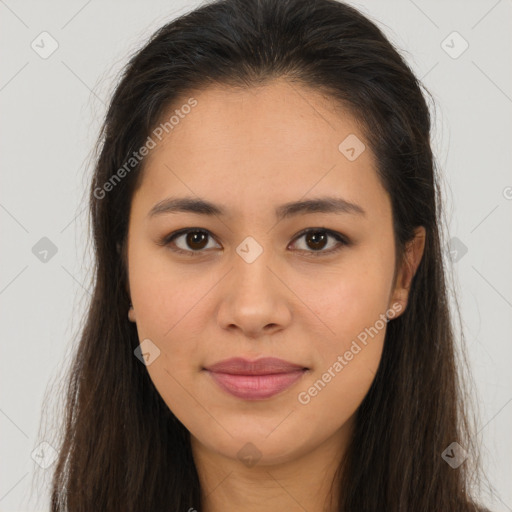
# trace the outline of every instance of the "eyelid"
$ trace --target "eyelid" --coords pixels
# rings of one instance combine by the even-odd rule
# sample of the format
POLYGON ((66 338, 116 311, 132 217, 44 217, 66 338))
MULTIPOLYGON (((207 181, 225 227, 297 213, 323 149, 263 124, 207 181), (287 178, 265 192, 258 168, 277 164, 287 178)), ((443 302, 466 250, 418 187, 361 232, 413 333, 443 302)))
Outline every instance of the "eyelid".
MULTIPOLYGON (((294 235, 291 243, 294 243, 303 236, 311 232, 321 232, 337 240, 339 245, 337 247, 326 250, 311 251, 299 249, 299 252, 304 253, 308 255, 317 256, 333 254, 338 251, 344 246, 350 246, 352 242, 343 234, 327 228, 319 227, 310 227, 312 228, 307 228, 294 235)), ((177 238, 180 236, 185 235, 191 232, 198 232, 207 234, 207 235, 218 243, 215 237, 208 229, 202 228, 184 228, 173 232, 165 236, 157 242, 158 245, 163 246, 167 246, 177 238)), ((204 249, 196 251, 190 250, 185 250, 178 248, 171 248, 172 251, 178 253, 190 256, 199 255, 206 252, 204 249)))
MULTIPOLYGON (((185 235, 191 232, 198 232, 207 234, 210 239, 216 240, 212 233, 208 229, 200 228, 195 228, 184 228, 173 232, 165 236, 157 242, 158 245, 163 246, 168 246, 177 238, 183 235, 185 235)), ((181 249, 177 247, 178 248, 171 248, 172 251, 178 253, 182 254, 186 254, 190 256, 199 255, 202 253, 206 252, 204 249, 199 251, 185 250, 181 249)))
POLYGON ((343 234, 333 230, 327 228, 321 227, 314 227, 310 228, 307 228, 296 234, 293 239, 292 244, 294 243, 303 236, 311 232, 318 232, 325 233, 329 237, 336 239, 338 242, 338 246, 327 250, 320 250, 316 251, 310 250, 298 250, 303 253, 304 253, 308 256, 313 256, 313 257, 325 255, 326 256, 333 254, 339 251, 343 246, 347 246, 351 245, 351 241, 343 234))

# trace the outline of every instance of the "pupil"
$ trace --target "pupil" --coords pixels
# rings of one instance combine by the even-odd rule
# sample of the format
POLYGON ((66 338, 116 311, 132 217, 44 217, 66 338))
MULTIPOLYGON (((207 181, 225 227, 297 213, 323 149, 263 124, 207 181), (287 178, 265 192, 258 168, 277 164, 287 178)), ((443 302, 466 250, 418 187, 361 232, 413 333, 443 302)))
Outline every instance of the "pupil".
POLYGON ((201 249, 207 244, 204 243, 206 239, 206 233, 198 232, 192 232, 188 234, 187 238, 187 242, 192 248, 201 249), (194 244, 196 244, 199 243, 200 247, 194 247, 194 244), (201 242, 203 242, 202 244, 201 246, 201 242))
POLYGON ((324 233, 320 232, 314 232, 307 235, 307 241, 312 243, 314 249, 319 249, 323 248, 326 237, 324 233))

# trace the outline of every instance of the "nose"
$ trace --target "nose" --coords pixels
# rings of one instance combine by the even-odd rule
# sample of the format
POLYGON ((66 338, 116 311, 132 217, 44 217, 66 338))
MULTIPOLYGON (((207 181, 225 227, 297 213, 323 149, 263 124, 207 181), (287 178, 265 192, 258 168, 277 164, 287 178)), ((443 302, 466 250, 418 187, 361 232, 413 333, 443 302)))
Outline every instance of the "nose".
POLYGON ((279 275, 279 271, 273 268, 270 259, 265 251, 254 261, 249 263, 237 255, 234 259, 232 269, 223 281, 221 290, 222 298, 218 313, 218 322, 223 329, 234 331, 239 330, 245 337, 253 339, 272 334, 284 329, 289 325, 292 315, 290 309, 289 299, 291 292, 283 282, 283 278, 279 275))

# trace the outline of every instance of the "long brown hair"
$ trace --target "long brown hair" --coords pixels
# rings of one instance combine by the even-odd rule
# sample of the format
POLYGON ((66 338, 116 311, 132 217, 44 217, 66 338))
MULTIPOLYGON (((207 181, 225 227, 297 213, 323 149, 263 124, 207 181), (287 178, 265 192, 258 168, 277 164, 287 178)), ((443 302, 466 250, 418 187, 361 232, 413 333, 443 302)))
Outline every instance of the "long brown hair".
POLYGON ((358 121, 378 164, 379 177, 391 199, 397 263, 401 262, 407 242, 413 237, 415 227, 426 227, 426 249, 412 284, 406 311, 388 324, 381 362, 372 386, 357 411, 354 434, 333 485, 338 487, 341 501, 332 508, 347 512, 477 511, 471 489, 478 481, 478 459, 461 373, 465 359, 459 359, 450 309, 442 242, 442 213, 439 179, 430 143, 431 117, 425 97, 426 90, 378 27, 354 8, 335 0, 218 0, 205 5, 162 26, 129 61, 111 99, 98 142, 89 200, 95 259, 93 293, 69 372, 62 438, 52 484, 51 511, 172 511, 201 510, 200 485, 190 447, 189 432, 166 406, 134 352, 139 343, 136 327, 126 318, 129 305, 125 253, 131 199, 141 177, 144 159, 127 165, 178 98, 212 84, 248 87, 270 82, 277 77, 320 90, 349 109, 358 121), (455 470, 441 454, 455 441, 471 456, 455 470))

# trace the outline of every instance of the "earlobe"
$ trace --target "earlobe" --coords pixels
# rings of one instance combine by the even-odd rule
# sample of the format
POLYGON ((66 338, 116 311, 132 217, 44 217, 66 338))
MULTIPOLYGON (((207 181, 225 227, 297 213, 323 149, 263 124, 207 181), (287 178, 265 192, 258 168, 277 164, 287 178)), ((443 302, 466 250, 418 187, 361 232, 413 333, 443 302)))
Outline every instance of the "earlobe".
POLYGON ((398 313, 394 315, 396 317, 403 313, 406 308, 407 304, 407 296, 408 298, 407 290, 403 289, 394 292, 394 294, 389 307, 398 313))

